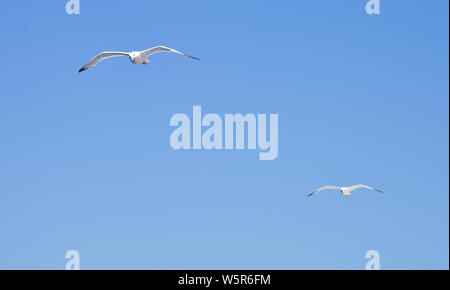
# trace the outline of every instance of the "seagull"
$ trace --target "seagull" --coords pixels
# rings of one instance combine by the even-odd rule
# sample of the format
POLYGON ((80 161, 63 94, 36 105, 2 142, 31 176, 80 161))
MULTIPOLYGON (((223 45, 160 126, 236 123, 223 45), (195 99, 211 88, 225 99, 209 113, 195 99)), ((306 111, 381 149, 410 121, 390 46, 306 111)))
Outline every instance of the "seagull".
POLYGON ((383 191, 373 188, 369 186, 360 184, 361 185, 356 185, 349 187, 344 187, 330 186, 326 186, 322 187, 311 193, 306 196, 310 196, 319 192, 323 190, 330 189, 334 189, 338 190, 345 196, 350 196, 351 194, 350 192, 357 189, 362 188, 364 188, 372 190, 383 193, 383 191))
POLYGON ((145 64, 149 63, 148 57, 153 54, 159 52, 170 52, 177 53, 196 60, 200 60, 198 58, 185 54, 174 49, 169 48, 164 46, 156 46, 143 51, 123 52, 117 52, 109 51, 103 52, 91 59, 88 63, 78 70, 79 73, 89 68, 94 67, 98 63, 103 60, 109 58, 120 56, 128 56, 131 62, 135 64, 145 64))

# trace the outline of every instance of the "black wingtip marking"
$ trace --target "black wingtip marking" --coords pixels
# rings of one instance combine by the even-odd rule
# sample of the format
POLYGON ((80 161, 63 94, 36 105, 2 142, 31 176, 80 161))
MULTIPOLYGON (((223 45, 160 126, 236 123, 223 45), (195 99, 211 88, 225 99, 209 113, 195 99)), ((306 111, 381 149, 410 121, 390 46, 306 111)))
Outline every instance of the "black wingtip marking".
POLYGON ((83 67, 79 69, 78 72, 79 73, 87 69, 88 68, 83 67))
POLYGON ((199 58, 189 55, 185 54, 184 55, 188 57, 196 60, 201 60, 199 58))

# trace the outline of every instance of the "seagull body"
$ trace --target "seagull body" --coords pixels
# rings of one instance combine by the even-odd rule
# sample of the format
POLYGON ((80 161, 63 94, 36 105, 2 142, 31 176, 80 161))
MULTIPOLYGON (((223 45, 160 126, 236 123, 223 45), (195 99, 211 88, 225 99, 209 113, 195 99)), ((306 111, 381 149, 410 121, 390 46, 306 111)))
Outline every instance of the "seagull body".
POLYGON ((364 188, 372 190, 379 192, 383 192, 383 191, 373 188, 369 186, 360 184, 361 185, 356 185, 349 187, 345 187, 329 186, 325 186, 320 188, 313 192, 307 195, 310 196, 319 192, 323 190, 330 189, 335 189, 340 191, 342 195, 347 196, 351 196, 351 191, 361 188, 364 188))
POLYGON ((128 56, 131 62, 135 64, 146 64, 150 62, 147 58, 151 55, 158 52, 171 52, 180 54, 193 59, 199 60, 198 58, 191 56, 170 48, 163 46, 156 46, 143 51, 123 52, 108 51, 100 53, 89 61, 88 63, 78 70, 79 73, 89 68, 94 67, 98 63, 103 60, 109 58, 120 56, 128 56))

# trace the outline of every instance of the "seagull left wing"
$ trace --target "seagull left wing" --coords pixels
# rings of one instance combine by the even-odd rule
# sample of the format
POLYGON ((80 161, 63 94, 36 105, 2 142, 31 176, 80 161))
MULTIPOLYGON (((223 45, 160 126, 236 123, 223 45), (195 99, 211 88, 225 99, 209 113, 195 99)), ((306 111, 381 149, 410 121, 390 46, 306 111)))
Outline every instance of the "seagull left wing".
POLYGON ((156 46, 143 51, 142 50, 142 54, 146 57, 158 52, 170 52, 177 53, 184 56, 198 60, 199 60, 199 58, 180 52, 174 49, 169 48, 164 46, 156 46))
POLYGON ((88 63, 78 70, 79 73, 87 69, 95 66, 96 64, 105 59, 118 56, 129 56, 129 54, 125 52, 102 52, 90 60, 88 63))
POLYGON ((363 188, 369 189, 372 190, 379 192, 382 192, 383 194, 383 191, 377 189, 366 185, 360 184, 358 185, 356 185, 349 187, 349 191, 352 191, 356 189, 363 188))
POLYGON ((307 195, 308 196, 310 196, 319 192, 323 190, 330 189, 335 189, 339 190, 340 188, 341 187, 333 186, 324 186, 307 195))

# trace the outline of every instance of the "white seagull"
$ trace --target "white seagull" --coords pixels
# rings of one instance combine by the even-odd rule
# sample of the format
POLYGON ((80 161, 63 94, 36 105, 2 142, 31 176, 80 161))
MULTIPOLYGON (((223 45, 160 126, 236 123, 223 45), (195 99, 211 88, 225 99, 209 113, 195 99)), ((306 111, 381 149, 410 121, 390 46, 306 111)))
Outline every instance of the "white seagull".
POLYGON ((362 188, 364 188, 372 190, 379 192, 383 192, 383 191, 373 188, 369 186, 360 184, 361 185, 356 185, 349 187, 344 187, 330 186, 326 186, 322 187, 311 193, 306 196, 310 196, 319 192, 323 190, 330 189, 334 189, 338 190, 345 196, 350 196, 351 194, 350 192, 357 189, 362 188))
POLYGON ((180 54, 193 59, 199 60, 198 58, 191 56, 170 48, 163 46, 156 46, 143 51, 123 52, 110 52, 106 51, 99 54, 90 60, 88 63, 78 70, 79 73, 87 69, 95 66, 96 64, 105 59, 118 56, 128 56, 133 64, 145 64, 149 63, 148 57, 153 54, 159 52, 172 52, 180 54))

